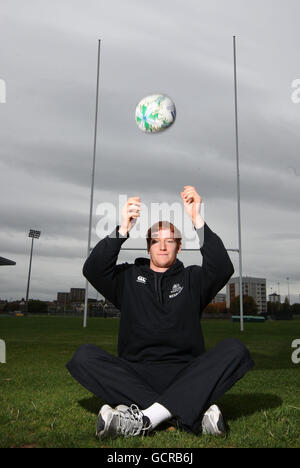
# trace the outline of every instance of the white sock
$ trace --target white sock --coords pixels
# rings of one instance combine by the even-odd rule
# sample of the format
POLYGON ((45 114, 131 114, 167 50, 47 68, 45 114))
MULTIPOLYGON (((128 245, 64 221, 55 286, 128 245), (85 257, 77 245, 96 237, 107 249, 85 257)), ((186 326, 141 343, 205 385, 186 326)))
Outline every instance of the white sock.
POLYGON ((152 428, 154 428, 164 421, 169 419, 173 416, 172 415, 167 408, 160 404, 156 402, 146 409, 142 411, 143 414, 149 418, 152 425, 152 428))

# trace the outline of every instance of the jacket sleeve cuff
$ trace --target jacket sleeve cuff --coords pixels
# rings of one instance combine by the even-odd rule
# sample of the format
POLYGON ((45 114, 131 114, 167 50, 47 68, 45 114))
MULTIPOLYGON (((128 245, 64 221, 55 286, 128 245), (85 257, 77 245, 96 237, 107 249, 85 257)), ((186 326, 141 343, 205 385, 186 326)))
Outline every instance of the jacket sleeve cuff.
POLYGON ((125 241, 128 237, 129 239, 129 231, 126 236, 123 236, 119 231, 120 225, 117 225, 116 227, 108 237, 114 239, 120 239, 125 241))
POLYGON ((214 235, 214 233, 213 232, 205 222, 204 226, 198 229, 194 228, 198 236, 200 245, 200 248, 202 248, 204 244, 204 241, 209 239, 210 237, 214 235))
POLYGON ((206 224, 204 224, 201 228, 197 229, 194 227, 195 230, 197 234, 199 240, 200 248, 202 247, 204 243, 205 229, 206 224))

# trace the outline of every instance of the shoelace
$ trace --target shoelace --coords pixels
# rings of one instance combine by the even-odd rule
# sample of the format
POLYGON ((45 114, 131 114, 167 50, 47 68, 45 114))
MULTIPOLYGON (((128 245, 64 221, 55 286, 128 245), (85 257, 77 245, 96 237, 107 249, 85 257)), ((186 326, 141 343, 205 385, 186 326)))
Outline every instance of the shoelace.
POLYGON ((143 414, 140 410, 137 405, 133 404, 125 411, 119 411, 119 433, 126 437, 131 436, 135 436, 151 428, 151 424, 147 427, 143 427, 143 414))

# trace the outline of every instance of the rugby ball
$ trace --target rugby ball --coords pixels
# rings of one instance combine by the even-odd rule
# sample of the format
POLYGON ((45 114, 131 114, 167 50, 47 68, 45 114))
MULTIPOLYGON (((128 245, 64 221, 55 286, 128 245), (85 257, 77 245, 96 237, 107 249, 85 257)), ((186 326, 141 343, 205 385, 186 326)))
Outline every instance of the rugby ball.
POLYGON ((158 133, 170 127, 174 123, 176 116, 176 109, 174 103, 168 96, 160 94, 154 94, 143 98, 136 106, 135 119, 140 130, 147 133, 158 133))

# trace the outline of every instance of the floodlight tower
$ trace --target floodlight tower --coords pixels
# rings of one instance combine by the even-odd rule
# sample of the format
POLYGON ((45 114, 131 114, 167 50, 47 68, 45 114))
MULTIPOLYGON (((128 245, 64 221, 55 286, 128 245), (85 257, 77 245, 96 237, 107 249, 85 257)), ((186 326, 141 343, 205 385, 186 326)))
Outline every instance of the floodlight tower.
POLYGON ((26 310, 28 314, 28 302, 29 290, 31 273, 32 257, 33 251, 33 247, 34 239, 39 239, 40 235, 41 235, 41 231, 30 229, 28 236, 28 237, 32 238, 31 248, 30 257, 29 269, 27 286, 26 297, 26 310))
POLYGON ((288 276, 286 279, 287 281, 288 289, 288 293, 289 307, 291 305, 290 302, 290 293, 289 282, 290 278, 288 276))

